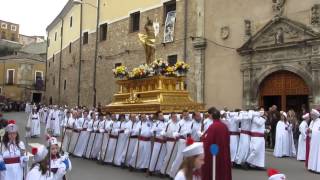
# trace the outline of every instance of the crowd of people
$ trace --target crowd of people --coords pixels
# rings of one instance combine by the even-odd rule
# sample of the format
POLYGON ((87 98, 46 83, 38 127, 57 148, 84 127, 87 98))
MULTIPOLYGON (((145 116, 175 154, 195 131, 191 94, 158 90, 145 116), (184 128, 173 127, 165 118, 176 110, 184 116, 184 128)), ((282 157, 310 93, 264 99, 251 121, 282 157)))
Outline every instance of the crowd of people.
MULTIPOLYGON (((212 156, 209 149, 212 144, 217 144, 220 150, 216 160, 216 179, 232 180, 231 170, 232 166, 238 168, 265 170, 265 147, 269 145, 274 146, 274 157, 296 157, 301 161, 306 160, 306 168, 310 171, 320 173, 319 141, 320 129, 319 111, 312 109, 310 113, 305 112, 302 117, 303 121, 299 124, 293 124, 297 118, 292 111, 278 113, 274 105, 268 112, 261 108, 245 111, 238 109, 232 112, 225 109, 220 111, 215 108, 210 108, 207 113, 183 111, 181 114, 173 112, 169 114, 165 114, 160 111, 154 114, 114 114, 107 112, 102 112, 100 108, 77 107, 73 108, 53 106, 36 106, 27 104, 26 111, 29 117, 26 128, 28 137, 39 137, 41 133, 40 123, 45 123, 45 132, 50 135, 49 140, 52 148, 37 148, 46 155, 54 152, 62 157, 55 166, 61 167, 60 176, 55 170, 54 175, 63 177, 71 164, 67 154, 80 158, 95 160, 103 164, 127 168, 131 171, 142 171, 148 174, 180 180, 186 179, 191 180, 212 180, 212 156), (297 126, 300 133, 298 140, 294 140, 293 126, 297 126), (55 137, 59 137, 61 141, 59 148, 55 137), (44 153, 50 149, 50 153, 44 153)), ((46 161, 44 156, 38 160, 29 173, 45 172, 47 170, 42 168, 41 160, 46 161)), ((278 173, 274 174, 275 170, 269 170, 269 179, 286 178, 283 174, 278 173)), ((17 139, 17 149, 24 149, 17 139)), ((24 157, 21 151, 19 156, 24 157)), ((7 158, 3 153, 3 159, 7 158)), ((18 162, 27 161, 23 159, 18 162)))

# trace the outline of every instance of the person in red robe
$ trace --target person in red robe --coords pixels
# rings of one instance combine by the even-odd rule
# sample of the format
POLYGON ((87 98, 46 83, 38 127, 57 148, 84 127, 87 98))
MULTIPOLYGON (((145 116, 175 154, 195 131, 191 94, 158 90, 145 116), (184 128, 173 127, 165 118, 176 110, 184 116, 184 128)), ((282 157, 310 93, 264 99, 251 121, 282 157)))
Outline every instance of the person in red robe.
POLYGON ((210 152, 210 145, 215 144, 219 147, 219 152, 216 157, 216 180, 232 180, 231 164, 230 151, 230 136, 229 131, 227 127, 220 119, 220 111, 213 107, 208 110, 209 118, 213 120, 213 122, 203 136, 203 140, 205 156, 205 162, 202 168, 202 180, 212 180, 212 156, 210 152))

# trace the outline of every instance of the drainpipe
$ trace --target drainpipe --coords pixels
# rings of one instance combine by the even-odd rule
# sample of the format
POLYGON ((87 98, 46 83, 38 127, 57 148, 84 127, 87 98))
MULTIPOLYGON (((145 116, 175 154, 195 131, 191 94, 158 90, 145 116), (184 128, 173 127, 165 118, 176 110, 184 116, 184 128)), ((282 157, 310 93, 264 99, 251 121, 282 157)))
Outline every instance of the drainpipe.
POLYGON ((46 64, 45 71, 45 78, 44 79, 45 83, 44 81, 45 85, 44 90, 46 93, 47 81, 47 66, 48 62, 47 64, 48 58, 48 49, 49 43, 48 39, 49 35, 49 32, 47 32, 47 36, 46 49, 46 55, 45 59, 46 57, 45 66, 46 64))
POLYGON ((78 81, 77 94, 78 92, 77 101, 77 106, 80 106, 80 89, 81 85, 80 87, 81 79, 81 68, 82 52, 82 30, 83 26, 82 28, 83 18, 83 4, 80 4, 80 37, 79 41, 80 45, 79 52, 79 59, 78 76, 78 81))
POLYGON ((95 49, 94 66, 93 83, 93 107, 96 107, 96 84, 97 66, 96 68, 97 64, 98 53, 99 43, 99 39, 98 41, 99 35, 99 29, 100 13, 100 0, 97 0, 98 5, 97 6, 97 14, 96 31, 96 40, 95 49))
POLYGON ((62 25, 61 26, 61 36, 60 51, 60 55, 59 68, 58 83, 59 83, 58 86, 58 104, 61 105, 60 102, 61 104, 61 77, 62 61, 62 54, 63 38, 63 33, 64 23, 64 19, 61 17, 60 17, 62 25))
POLYGON ((187 62, 187 40, 188 36, 187 38, 188 24, 188 0, 185 0, 184 7, 184 11, 185 9, 184 14, 184 46, 183 57, 185 62, 187 62))

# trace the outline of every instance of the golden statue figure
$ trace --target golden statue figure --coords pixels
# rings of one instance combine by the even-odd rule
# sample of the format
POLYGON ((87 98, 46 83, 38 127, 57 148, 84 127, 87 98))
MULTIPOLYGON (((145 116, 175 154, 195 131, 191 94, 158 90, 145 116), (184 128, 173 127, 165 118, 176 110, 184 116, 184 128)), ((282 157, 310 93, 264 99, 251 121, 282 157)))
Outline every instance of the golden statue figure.
POLYGON ((144 47, 146 56, 146 62, 147 64, 151 64, 154 60, 155 58, 155 44, 156 36, 157 32, 155 32, 156 30, 153 21, 149 19, 149 16, 147 19, 147 24, 146 22, 144 29, 145 27, 146 34, 139 33, 138 35, 140 40, 144 47))

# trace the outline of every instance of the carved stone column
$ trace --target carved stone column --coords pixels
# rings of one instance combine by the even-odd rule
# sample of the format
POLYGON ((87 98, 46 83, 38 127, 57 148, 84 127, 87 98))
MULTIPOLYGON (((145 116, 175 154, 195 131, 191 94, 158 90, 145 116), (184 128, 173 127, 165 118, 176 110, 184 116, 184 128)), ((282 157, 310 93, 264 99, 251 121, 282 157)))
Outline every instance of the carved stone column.
POLYGON ((196 102, 205 104, 205 74, 205 51, 207 44, 205 37, 204 39, 204 34, 205 30, 204 27, 205 23, 204 14, 205 9, 204 4, 205 6, 205 0, 197 0, 196 12, 197 20, 197 25, 196 23, 197 28, 196 33, 196 37, 193 38, 193 42, 192 43, 195 50, 194 69, 195 94, 196 102))
POLYGON ((205 94, 204 90, 205 84, 204 86, 205 78, 205 51, 207 44, 206 40, 203 38, 196 38, 193 42, 193 47, 195 48, 196 52, 195 51, 194 68, 194 78, 196 93, 196 102, 205 104, 205 100, 204 99, 205 97, 204 92, 205 94))
POLYGON ((310 95, 310 106, 313 107, 320 107, 320 77, 319 79, 320 73, 320 64, 315 64, 317 65, 312 65, 312 75, 313 83, 312 91, 310 95))

